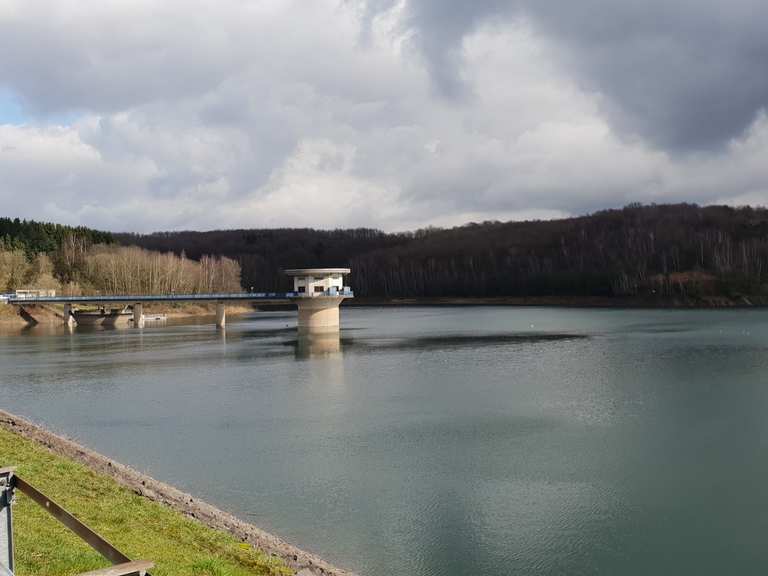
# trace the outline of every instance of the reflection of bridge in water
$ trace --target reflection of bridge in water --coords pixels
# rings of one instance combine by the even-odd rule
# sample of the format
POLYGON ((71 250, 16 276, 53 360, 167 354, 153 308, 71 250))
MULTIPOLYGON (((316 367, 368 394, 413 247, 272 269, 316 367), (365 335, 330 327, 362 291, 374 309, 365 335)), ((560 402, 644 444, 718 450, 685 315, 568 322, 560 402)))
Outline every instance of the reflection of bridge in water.
POLYGON ((286 274, 294 278, 294 292, 189 294, 125 295, 42 296, 22 293, 8 297, 7 304, 20 307, 25 316, 34 320, 34 315, 25 308, 40 305, 62 304, 64 308, 62 319, 66 325, 71 326, 77 322, 78 306, 100 306, 104 319, 120 315, 122 310, 130 309, 134 327, 143 327, 145 320, 143 304, 164 302, 169 303, 216 303, 216 327, 223 328, 226 322, 226 303, 295 303, 298 309, 298 328, 300 333, 316 334, 339 331, 339 306, 343 300, 354 296, 350 288, 343 285, 343 276, 351 271, 345 268, 316 268, 307 269, 286 270, 286 274))

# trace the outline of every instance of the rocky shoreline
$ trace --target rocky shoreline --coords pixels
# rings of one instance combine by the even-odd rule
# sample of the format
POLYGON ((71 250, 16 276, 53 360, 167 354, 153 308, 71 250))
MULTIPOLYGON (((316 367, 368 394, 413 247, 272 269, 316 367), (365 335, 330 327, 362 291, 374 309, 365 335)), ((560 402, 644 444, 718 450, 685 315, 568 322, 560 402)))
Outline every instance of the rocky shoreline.
POLYGON ((266 553, 280 558, 300 576, 356 576, 353 573, 336 567, 313 554, 302 550, 263 530, 169 485, 98 453, 69 439, 51 432, 19 416, 0 409, 0 424, 3 428, 44 446, 57 455, 79 462, 97 473, 105 475, 138 494, 156 502, 161 503, 212 528, 222 530, 266 553))

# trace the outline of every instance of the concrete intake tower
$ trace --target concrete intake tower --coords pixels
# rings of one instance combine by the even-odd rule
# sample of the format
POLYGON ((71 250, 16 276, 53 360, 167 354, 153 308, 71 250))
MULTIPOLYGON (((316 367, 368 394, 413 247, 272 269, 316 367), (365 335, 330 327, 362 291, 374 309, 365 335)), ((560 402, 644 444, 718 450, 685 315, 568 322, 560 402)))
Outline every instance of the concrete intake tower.
POLYGON ((340 328, 340 319, 339 306, 344 299, 354 297, 350 287, 344 285, 343 277, 352 271, 348 268, 309 268, 307 269, 293 269, 285 270, 285 274, 293 278, 295 299, 298 310, 298 330, 300 334, 314 334, 338 332, 340 328))

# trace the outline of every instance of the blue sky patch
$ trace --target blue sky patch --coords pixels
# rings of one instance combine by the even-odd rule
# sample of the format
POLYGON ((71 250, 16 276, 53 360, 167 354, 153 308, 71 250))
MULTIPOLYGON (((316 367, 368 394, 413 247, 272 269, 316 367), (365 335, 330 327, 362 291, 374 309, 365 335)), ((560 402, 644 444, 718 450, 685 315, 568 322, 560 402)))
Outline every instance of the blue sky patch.
POLYGON ((0 124, 22 124, 26 122, 26 116, 23 114, 21 106, 16 97, 10 92, 4 89, 0 88, 0 124))

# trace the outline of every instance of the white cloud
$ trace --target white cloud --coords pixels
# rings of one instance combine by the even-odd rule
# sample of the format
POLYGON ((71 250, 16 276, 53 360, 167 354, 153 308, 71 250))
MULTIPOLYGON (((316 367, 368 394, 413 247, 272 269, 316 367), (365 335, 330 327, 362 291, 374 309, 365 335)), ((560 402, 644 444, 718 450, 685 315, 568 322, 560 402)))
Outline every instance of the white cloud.
POLYGON ((768 122, 760 115, 749 131, 719 152, 674 155, 616 133, 604 115, 604 95, 574 82, 552 44, 523 19, 491 21, 464 37, 457 54, 464 94, 448 100, 436 92, 410 32, 400 25, 404 2, 376 16, 369 30, 356 3, 316 2, 76 2, 34 3, 0 0, 0 87, 15 93, 29 118, 25 125, 0 125, 0 198, 8 214, 120 230, 145 231, 161 229, 279 226, 370 226, 399 229, 493 219, 555 217, 634 201, 767 202, 768 122), (65 125, 51 125, 51 118, 75 114, 77 119, 65 125))
POLYGON ((329 140, 307 140, 300 143, 294 152, 257 193, 233 205, 223 207, 225 220, 239 227, 253 226, 254 221, 260 226, 275 227, 290 222, 293 226, 330 228, 338 226, 347 227, 361 227, 379 225, 400 216, 396 197, 387 189, 353 174, 352 169, 355 159, 355 149, 351 146, 339 147, 329 140))

